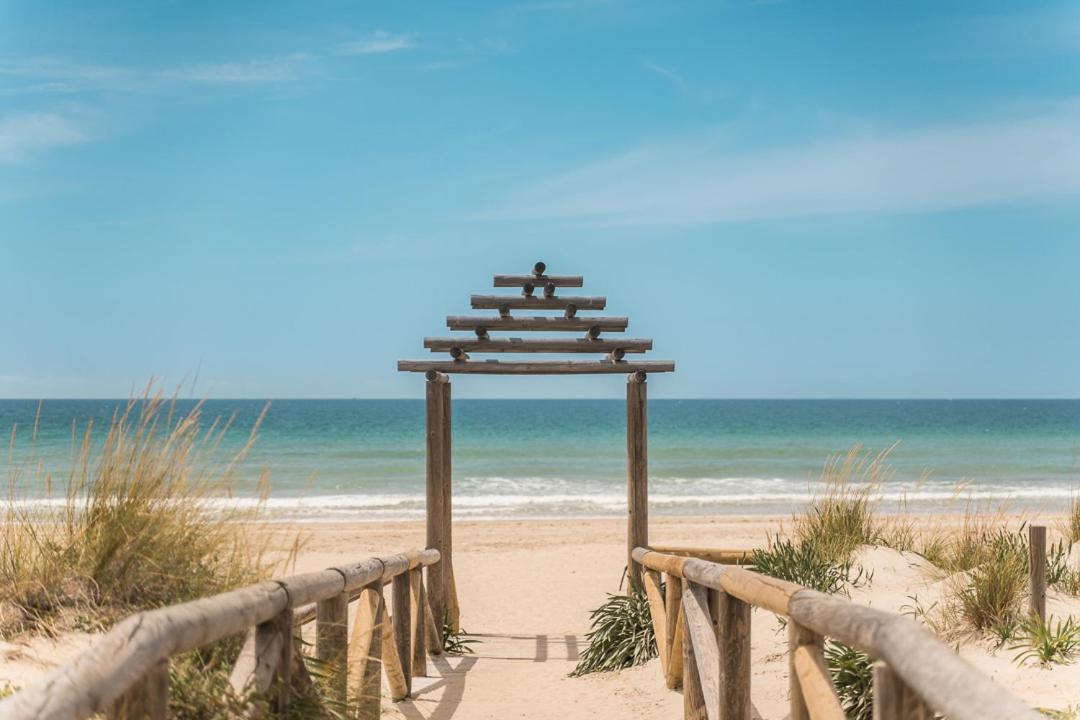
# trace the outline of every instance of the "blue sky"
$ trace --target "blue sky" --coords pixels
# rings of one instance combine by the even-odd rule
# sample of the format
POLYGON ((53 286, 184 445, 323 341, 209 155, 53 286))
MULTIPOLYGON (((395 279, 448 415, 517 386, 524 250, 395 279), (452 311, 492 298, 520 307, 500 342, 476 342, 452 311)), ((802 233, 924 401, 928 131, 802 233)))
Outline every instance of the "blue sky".
MULTIPOLYGON (((397 358, 423 357, 422 336, 446 334, 444 316, 467 313, 470 292, 488 292, 494 273, 526 271, 540 258, 556 273, 584 273, 587 291, 609 297, 609 313, 631 316, 630 335, 655 338, 654 357, 676 359, 678 373, 653 379, 653 397, 1080 397, 1080 5, 1051 3, 541 2, 519 3, 0 3, 0 297, 6 317, 0 341, 0 397, 117 397, 152 376, 213 397, 421 397, 421 378, 395 373, 397 358)), ((461 378, 455 385, 466 396, 619 396, 624 383, 618 376, 563 379, 461 378)))

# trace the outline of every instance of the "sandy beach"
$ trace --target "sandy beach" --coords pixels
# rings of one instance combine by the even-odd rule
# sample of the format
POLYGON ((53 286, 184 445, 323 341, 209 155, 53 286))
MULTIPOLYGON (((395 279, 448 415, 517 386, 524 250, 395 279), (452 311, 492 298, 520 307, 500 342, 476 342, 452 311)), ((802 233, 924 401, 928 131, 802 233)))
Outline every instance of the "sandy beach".
MULTIPOLYGON (((396 704, 384 701, 386 715, 414 720, 473 720, 501 718, 609 718, 680 717, 682 696, 665 688, 657 660, 637 668, 576 678, 567 677, 585 646, 590 611, 604 601, 606 594, 618 591, 624 559, 624 522, 619 520, 460 521, 454 528, 454 558, 464 627, 477 641, 474 655, 431 657, 428 677, 415 680, 415 699, 396 704)), ((305 524, 297 527, 305 542, 296 562, 296 571, 316 570, 345 561, 424 545, 424 526, 412 521, 343 524, 305 524)), ((1033 706, 1063 710, 1080 704, 1080 665, 1018 666, 1009 648, 994 649, 987 639, 960 643, 960 654, 1033 706)), ((856 559, 873 579, 852 591, 852 600, 895 611, 908 611, 915 601, 930 607, 940 591, 939 579, 921 557, 884 548, 866 548, 856 559)), ((767 537, 791 521, 785 517, 653 518, 650 539, 656 544, 746 548, 764 545, 767 537)), ((782 718, 787 716, 787 668, 784 632, 771 613, 753 611, 753 699, 759 718, 782 718)), ((0 680, 20 685, 87 645, 90 636, 74 635, 57 640, 16 641, 2 645, 0 680)), ((1048 612, 1056 617, 1080 613, 1080 600, 1049 592, 1048 612)), ((957 522, 957 517, 920 519, 923 524, 957 522)), ((1039 518, 1053 529, 1055 518, 1039 518)))

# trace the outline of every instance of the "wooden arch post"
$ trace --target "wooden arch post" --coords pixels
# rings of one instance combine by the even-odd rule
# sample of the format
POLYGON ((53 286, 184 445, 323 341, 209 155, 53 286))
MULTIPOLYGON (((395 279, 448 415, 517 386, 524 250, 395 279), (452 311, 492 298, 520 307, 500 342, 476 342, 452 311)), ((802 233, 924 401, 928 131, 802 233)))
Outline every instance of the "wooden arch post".
POLYGON ((647 451, 647 399, 646 372, 639 371, 629 375, 627 381, 627 460, 628 474, 627 495, 628 505, 627 548, 628 590, 632 590, 634 584, 641 581, 642 568, 632 557, 634 547, 648 547, 648 474, 647 451))
POLYGON ((428 567, 428 579, 427 594, 432 614, 440 630, 445 620, 456 632, 460 627, 460 613, 456 595, 452 561, 451 404, 451 387, 448 375, 432 370, 426 373, 426 510, 427 514, 426 533, 426 546, 440 551, 440 562, 428 567))

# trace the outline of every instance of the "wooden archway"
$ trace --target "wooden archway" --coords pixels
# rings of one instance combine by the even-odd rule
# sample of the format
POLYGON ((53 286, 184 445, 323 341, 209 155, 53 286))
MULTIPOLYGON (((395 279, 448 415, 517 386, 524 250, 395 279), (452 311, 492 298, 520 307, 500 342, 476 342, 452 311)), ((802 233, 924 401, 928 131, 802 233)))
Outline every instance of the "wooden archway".
POLYGON ((583 287, 583 276, 548 276, 544 262, 537 262, 531 275, 495 275, 494 288, 521 288, 521 295, 471 295, 471 308, 497 310, 498 316, 448 316, 449 330, 471 331, 476 335, 424 339, 424 347, 434 352, 449 352, 450 360, 399 360, 397 370, 426 373, 426 475, 427 547, 440 550, 441 562, 429 567, 428 596, 434 618, 446 617, 455 629, 459 628, 459 612, 452 560, 451 440, 451 374, 530 375, 627 374, 627 497, 628 501, 627 566, 632 578, 640 577, 641 568, 631 555, 634 548, 648 546, 647 384, 647 373, 674 372, 673 361, 626 360, 626 355, 646 352, 652 348, 652 339, 608 338, 605 333, 626 331, 628 317, 582 316, 581 311, 604 311, 606 297, 561 296, 558 289, 583 287), (470 353, 604 354, 601 360, 471 360, 470 353), (580 333, 582 338, 493 338, 490 333, 506 331, 552 331, 580 333), (513 316, 515 310, 559 311, 557 315, 513 316))

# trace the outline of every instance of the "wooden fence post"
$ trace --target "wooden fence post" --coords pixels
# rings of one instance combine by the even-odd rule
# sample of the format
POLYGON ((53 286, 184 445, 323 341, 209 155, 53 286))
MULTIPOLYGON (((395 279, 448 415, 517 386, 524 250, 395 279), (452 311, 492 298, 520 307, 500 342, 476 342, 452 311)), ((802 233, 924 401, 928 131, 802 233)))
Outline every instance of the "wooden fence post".
POLYGON ((670 689, 676 689, 682 686, 683 678, 683 629, 680 619, 682 612, 681 602, 682 590, 682 581, 679 577, 669 574, 664 574, 665 597, 668 655, 668 664, 665 674, 666 685, 670 689))
POLYGON ((382 580, 377 580, 364 588, 358 599, 354 626, 349 647, 349 685, 356 707, 356 719, 361 720, 378 720, 381 713, 382 640, 385 611, 382 593, 382 580))
POLYGON ((788 623, 788 660, 790 720, 809 720, 808 712, 795 665, 795 653, 798 647, 804 645, 817 645, 821 638, 813 632, 799 625, 789 618, 788 623))
POLYGON ((751 609, 750 604, 726 592, 713 590, 709 595, 716 594, 714 615, 716 621, 718 644, 722 650, 719 654, 720 698, 721 715, 724 720, 750 720, 752 716, 750 639, 751 609))
POLYGON ((628 591, 641 580, 641 566, 632 559, 634 547, 648 547, 648 474, 647 451, 647 406, 646 373, 639 371, 628 376, 627 385, 627 449, 628 483, 627 490, 628 508, 627 563, 628 580, 628 591))
POLYGON ((446 382, 441 384, 442 439, 441 444, 442 457, 441 470, 441 481, 443 493, 442 519, 445 553, 439 563, 443 565, 443 574, 445 585, 445 598, 449 622, 454 632, 460 632, 460 610, 453 565, 452 516, 452 407, 451 385, 448 376, 446 382))
POLYGON ((316 606, 316 657, 330 666, 332 689, 338 701, 345 702, 347 695, 347 674, 348 616, 349 592, 343 592, 338 595, 318 602, 316 606))
POLYGON ((704 696, 701 685, 694 652, 693 641, 686 626, 686 612, 679 612, 679 633, 682 637, 682 654, 683 676, 682 680, 683 696, 684 720, 708 720, 704 696))
POLYGON ((409 572, 410 598, 410 637, 412 650, 411 665, 411 676, 427 676, 427 647, 426 638, 425 615, 427 608, 422 568, 418 567, 409 572))
POLYGON ((411 609, 410 572, 406 571, 392 578, 392 613, 393 635, 404 680, 406 695, 410 695, 412 691, 412 656, 410 644, 412 628, 411 609))
POLYGON ((277 666, 278 692, 276 700, 276 712, 281 717, 286 716, 292 693, 292 667, 295 643, 293 622, 294 610, 290 605, 272 621, 276 624, 281 637, 281 653, 277 666))
POLYGON ((107 720, 166 720, 168 713, 169 681, 169 662, 167 659, 158 662, 138 681, 125 693, 112 703, 106 713, 107 720))
POLYGON ((442 408, 444 395, 440 386, 448 382, 447 376, 433 371, 427 373, 426 394, 426 546, 440 551, 440 561, 428 567, 427 595, 434 621, 440 632, 447 615, 447 583, 445 570, 449 565, 450 559, 448 551, 445 522, 446 518, 443 469, 445 460, 443 452, 445 415, 442 408))
POLYGON ((1029 548, 1030 612, 1045 622, 1046 618, 1046 527, 1031 525, 1029 529, 1029 548))
POLYGON ((873 720, 931 720, 935 715, 925 704, 883 661, 878 661, 873 664, 872 674, 873 680, 873 720))

